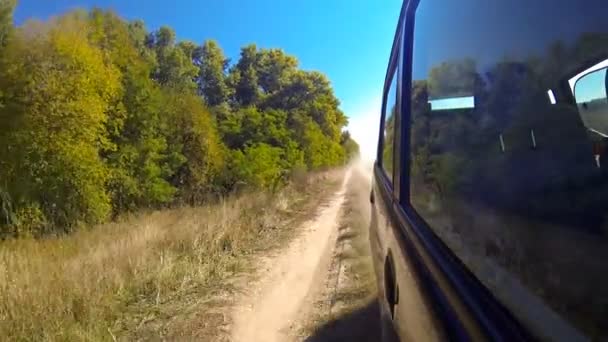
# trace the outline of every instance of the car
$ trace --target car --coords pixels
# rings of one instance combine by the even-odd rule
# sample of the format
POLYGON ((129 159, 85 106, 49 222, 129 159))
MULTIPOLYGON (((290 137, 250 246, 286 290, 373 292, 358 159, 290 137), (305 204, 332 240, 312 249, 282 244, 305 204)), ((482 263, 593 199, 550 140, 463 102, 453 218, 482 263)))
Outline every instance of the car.
POLYGON ((461 0, 457 1, 405 0, 402 8, 393 42, 384 85, 377 153, 372 176, 370 242, 377 279, 384 340, 421 341, 523 341, 532 340, 565 341, 608 340, 608 49, 608 2, 604 0, 461 0))

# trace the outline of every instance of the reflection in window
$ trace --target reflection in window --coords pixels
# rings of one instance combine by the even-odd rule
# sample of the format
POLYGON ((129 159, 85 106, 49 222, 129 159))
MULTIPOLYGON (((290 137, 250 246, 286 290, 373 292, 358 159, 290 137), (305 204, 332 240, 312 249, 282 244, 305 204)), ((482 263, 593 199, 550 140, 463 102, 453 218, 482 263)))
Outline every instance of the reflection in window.
POLYGON ((594 65, 589 68, 570 78, 568 82, 571 90, 572 90, 573 94, 575 90, 575 86, 579 79, 588 74, 600 69, 605 69, 608 65, 608 59, 594 65))
POLYGON ((396 69, 393 74, 390 88, 387 94, 384 117, 383 147, 382 150, 382 165, 389 179, 393 182, 394 155, 395 133, 395 128, 396 104, 397 78, 396 69))
POLYGON ((608 80, 608 65, 607 60, 599 63, 581 74, 574 77, 578 78, 574 84, 574 94, 581 118, 586 128, 588 129, 590 138, 593 142, 593 152, 595 161, 597 168, 601 168, 608 148, 608 98, 607 94, 608 80))
POLYGON ((467 109, 474 108, 475 104, 474 103, 474 96, 464 96, 462 97, 454 97, 450 98, 429 100, 431 106, 431 110, 444 110, 463 109, 467 109))
POLYGON ((590 72, 584 75, 577 80, 574 87, 574 93, 577 105, 584 124, 589 130, 606 137, 608 133, 608 106, 606 90, 606 86, 607 66, 590 72))
POLYGON ((584 20, 573 24, 571 14, 582 11, 576 2, 561 0, 551 1, 551 12, 533 2, 518 0, 503 3, 468 0, 453 2, 421 1, 416 14, 412 72, 410 146, 410 203, 431 229, 499 300, 541 339, 557 340, 608 339, 608 223, 608 168, 602 167, 608 147, 608 101, 606 97, 606 65, 586 65, 590 61, 608 55, 608 23, 605 19, 605 1, 587 1, 584 20), (576 104, 561 103, 562 96, 553 90, 568 88, 568 82, 576 98, 576 104), (552 26, 557 22, 569 22, 572 32, 560 38, 552 26), (453 102, 464 97, 473 99, 468 105, 453 102), (534 27, 534 34, 522 29, 534 27), (451 99, 447 103, 436 99, 451 99))
POLYGON ((549 89, 548 91, 547 89, 547 94, 549 98, 550 103, 552 104, 556 104, 556 100, 553 90, 549 89))

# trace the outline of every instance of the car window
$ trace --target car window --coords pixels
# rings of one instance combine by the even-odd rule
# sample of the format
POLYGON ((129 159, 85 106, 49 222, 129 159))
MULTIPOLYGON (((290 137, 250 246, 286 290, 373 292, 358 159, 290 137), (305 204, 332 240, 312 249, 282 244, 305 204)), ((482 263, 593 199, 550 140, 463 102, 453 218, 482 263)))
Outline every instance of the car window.
POLYGON ((394 167, 395 163, 394 156, 396 126, 397 114, 397 69, 396 67, 391 76, 392 79, 387 94, 386 92, 383 120, 383 132, 382 155, 382 166, 389 180, 393 181, 394 167))
POLYGON ((455 1, 423 0, 417 9, 413 45, 410 121, 410 204, 432 230, 497 298, 540 338, 557 340, 596 339, 608 338, 606 324, 608 313, 608 163, 604 163, 608 130, 608 106, 606 98, 606 68, 601 66, 608 54, 608 26, 606 1, 491 1, 473 0, 455 1))

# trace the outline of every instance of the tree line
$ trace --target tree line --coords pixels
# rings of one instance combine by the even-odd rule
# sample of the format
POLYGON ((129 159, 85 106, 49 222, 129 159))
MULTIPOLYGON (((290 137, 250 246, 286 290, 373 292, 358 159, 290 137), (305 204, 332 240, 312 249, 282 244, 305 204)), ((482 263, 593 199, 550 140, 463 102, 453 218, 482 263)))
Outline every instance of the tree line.
POLYGON ((78 225, 104 222, 118 214, 143 208, 155 208, 180 203, 195 204, 207 198, 245 187, 271 189, 282 186, 293 173, 341 165, 359 149, 345 129, 347 120, 326 76, 320 72, 300 70, 296 58, 279 49, 264 49, 252 44, 242 47, 237 63, 231 63, 217 42, 210 39, 199 45, 189 41, 177 41, 173 29, 164 26, 150 33, 142 21, 126 21, 113 12, 100 9, 72 11, 44 22, 30 21, 15 28, 12 17, 14 1, 0 0, 0 237, 28 234, 39 235, 70 230, 78 225))

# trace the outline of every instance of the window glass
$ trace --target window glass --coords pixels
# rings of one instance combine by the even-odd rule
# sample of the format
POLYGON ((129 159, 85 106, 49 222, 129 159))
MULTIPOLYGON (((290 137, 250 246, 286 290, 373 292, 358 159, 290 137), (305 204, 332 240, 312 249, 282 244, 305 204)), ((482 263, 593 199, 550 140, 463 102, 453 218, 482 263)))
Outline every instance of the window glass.
POLYGON ((413 46, 410 144, 410 201, 415 210, 456 255, 497 298, 542 340, 608 339, 608 163, 604 163, 608 136, 607 84, 605 59, 608 54, 608 5, 605 0, 500 1, 472 0, 454 1, 422 0, 417 10, 413 46))
POLYGON ((394 159, 395 137, 395 133, 397 114, 397 105, 396 101, 397 97, 397 68, 393 71, 391 84, 386 96, 385 104, 383 140, 382 157, 382 166, 391 182, 393 181, 394 159))

